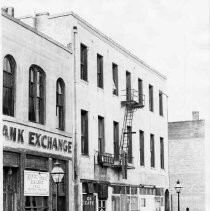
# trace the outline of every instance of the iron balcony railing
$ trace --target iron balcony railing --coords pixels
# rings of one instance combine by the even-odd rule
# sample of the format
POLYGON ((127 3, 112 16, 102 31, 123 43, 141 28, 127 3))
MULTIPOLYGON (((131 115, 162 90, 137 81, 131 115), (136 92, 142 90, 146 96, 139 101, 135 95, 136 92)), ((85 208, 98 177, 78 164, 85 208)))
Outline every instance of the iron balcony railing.
MULTIPOLYGON (((122 166, 123 162, 123 156, 119 154, 119 156, 113 155, 115 154, 107 153, 102 153, 98 152, 98 163, 104 166, 108 166, 112 167, 119 166, 117 167, 122 166)), ((133 164, 134 162, 133 163, 134 158, 132 157, 127 157, 127 161, 126 162, 128 166, 133 164)))

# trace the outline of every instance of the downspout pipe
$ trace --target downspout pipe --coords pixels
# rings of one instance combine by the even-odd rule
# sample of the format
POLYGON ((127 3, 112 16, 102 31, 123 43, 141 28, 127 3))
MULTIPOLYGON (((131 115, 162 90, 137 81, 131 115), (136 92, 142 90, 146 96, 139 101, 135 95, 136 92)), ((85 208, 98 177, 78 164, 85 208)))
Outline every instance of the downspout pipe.
POLYGON ((74 209, 75 211, 79 211, 80 207, 79 186, 79 175, 78 158, 78 154, 77 135, 77 83, 76 58, 76 42, 77 26, 73 26, 73 51, 74 59, 73 63, 74 79, 74 160, 73 164, 74 168, 73 167, 74 173, 74 209))

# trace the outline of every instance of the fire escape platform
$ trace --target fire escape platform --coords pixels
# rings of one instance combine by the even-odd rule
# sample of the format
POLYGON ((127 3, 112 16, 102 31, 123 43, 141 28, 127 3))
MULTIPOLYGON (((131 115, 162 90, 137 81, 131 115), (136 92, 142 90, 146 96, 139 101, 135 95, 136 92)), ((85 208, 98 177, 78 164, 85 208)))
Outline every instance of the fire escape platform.
POLYGON ((136 101, 132 100, 128 101, 121 101, 121 106, 126 106, 129 107, 127 106, 134 108, 132 109, 137 109, 145 107, 144 106, 144 104, 142 102, 140 103, 136 101))

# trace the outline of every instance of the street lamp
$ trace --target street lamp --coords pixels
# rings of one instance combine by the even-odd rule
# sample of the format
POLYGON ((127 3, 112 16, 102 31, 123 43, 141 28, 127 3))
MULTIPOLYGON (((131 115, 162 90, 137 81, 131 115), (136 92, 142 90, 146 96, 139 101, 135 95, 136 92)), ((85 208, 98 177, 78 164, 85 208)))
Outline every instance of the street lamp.
POLYGON ((58 188, 59 182, 60 184, 63 178, 65 173, 61 167, 60 166, 60 162, 59 164, 58 159, 54 164, 54 166, 51 172, 51 175, 53 180, 56 185, 56 191, 57 189, 56 196, 56 211, 58 211, 58 188))
POLYGON ((182 184, 181 186, 179 179, 174 187, 178 195, 178 211, 180 211, 180 204, 179 197, 182 187, 183 189, 182 184))

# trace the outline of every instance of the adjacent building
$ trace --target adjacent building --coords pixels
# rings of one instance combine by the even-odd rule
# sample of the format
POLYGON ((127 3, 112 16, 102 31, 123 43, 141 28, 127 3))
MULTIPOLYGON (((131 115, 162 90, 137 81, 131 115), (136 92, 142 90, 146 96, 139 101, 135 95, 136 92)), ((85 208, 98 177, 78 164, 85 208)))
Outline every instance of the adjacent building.
POLYGON ((9 186, 5 176, 5 203, 14 200, 13 204, 20 203, 21 209, 31 210, 35 203, 43 209, 53 210, 55 192, 53 186, 50 186, 48 195, 43 195, 44 191, 29 195, 26 183, 30 181, 30 174, 38 177, 42 173, 45 177, 45 181, 49 181, 53 184, 48 178, 54 162, 58 159, 67 173, 59 191, 59 197, 58 210, 92 211, 132 211, 137 210, 152 211, 169 210, 168 146, 166 77, 155 70, 75 14, 71 12, 62 14, 52 15, 48 13, 40 13, 33 16, 22 17, 18 20, 3 13, 3 51, 5 67, 4 72, 5 78, 12 74, 8 84, 5 79, 5 91, 3 108, 4 118, 3 134, 5 138, 4 143, 4 169, 5 175, 13 175, 16 182, 16 191, 13 195, 20 198, 9 198, 9 186), (12 105, 12 111, 9 115, 6 111, 12 105), (7 71, 8 66, 13 72, 7 71), (14 139, 15 132, 17 137, 14 139))
POLYGON ((73 90, 72 54, 71 50, 13 17, 13 10, 9 10, 10 15, 2 11, 1 19, 2 28, 3 85, 3 119, 2 131, 3 139, 3 201, 4 211, 43 210, 55 210, 56 206, 56 188, 51 178, 50 173, 56 161, 60 162, 62 169, 66 172, 62 182, 59 186, 59 191, 58 204, 61 210, 73 210, 72 203, 72 153, 73 155, 72 120, 72 88, 73 90))
POLYGON ((193 112, 193 120, 188 121, 170 122, 168 126, 169 152, 169 176, 170 180, 171 200, 171 211, 177 210, 177 194, 174 189, 177 180, 181 180, 180 181, 183 187, 180 194, 180 210, 186 210, 187 206, 189 210, 198 211, 205 211, 205 121, 199 119, 199 112, 193 112))

